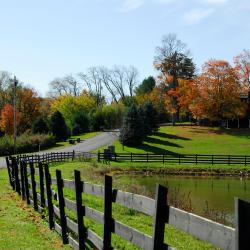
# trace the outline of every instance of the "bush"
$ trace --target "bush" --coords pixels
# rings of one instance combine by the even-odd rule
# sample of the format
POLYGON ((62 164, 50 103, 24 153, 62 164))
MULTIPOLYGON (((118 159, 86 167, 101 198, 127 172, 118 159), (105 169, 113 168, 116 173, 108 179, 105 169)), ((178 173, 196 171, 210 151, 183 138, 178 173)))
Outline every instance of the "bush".
MULTIPOLYGON (((38 151, 39 149, 39 143, 40 145, 40 149, 44 149, 48 147, 53 146, 55 142, 53 136, 45 134, 35 134, 25 133, 20 136, 17 137, 16 146, 16 152, 17 154, 38 151)), ((5 136, 0 138, 0 156, 10 155, 14 153, 14 148, 13 137, 9 136, 5 136)))

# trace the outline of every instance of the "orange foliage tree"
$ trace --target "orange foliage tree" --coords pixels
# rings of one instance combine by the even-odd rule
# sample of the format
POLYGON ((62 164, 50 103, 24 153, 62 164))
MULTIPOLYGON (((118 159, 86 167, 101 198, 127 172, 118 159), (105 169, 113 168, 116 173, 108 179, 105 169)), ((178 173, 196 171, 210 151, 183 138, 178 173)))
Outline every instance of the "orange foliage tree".
POLYGON ((193 92, 191 96, 193 100, 189 102, 189 108, 193 114, 197 118, 207 118, 212 121, 222 121, 222 120, 239 118, 245 115, 246 109, 246 104, 242 102, 240 98, 240 94, 242 90, 242 86, 239 82, 238 76, 236 71, 228 62, 221 60, 210 60, 204 64, 201 75, 197 77, 193 86, 193 92))
MULTIPOLYGON (((1 130, 5 132, 5 133, 9 135, 13 134, 14 126, 14 110, 12 105, 8 104, 6 104, 1 111, 0 126, 1 130)), ((16 118, 17 126, 20 122, 20 113, 18 112, 16 112, 16 118)))

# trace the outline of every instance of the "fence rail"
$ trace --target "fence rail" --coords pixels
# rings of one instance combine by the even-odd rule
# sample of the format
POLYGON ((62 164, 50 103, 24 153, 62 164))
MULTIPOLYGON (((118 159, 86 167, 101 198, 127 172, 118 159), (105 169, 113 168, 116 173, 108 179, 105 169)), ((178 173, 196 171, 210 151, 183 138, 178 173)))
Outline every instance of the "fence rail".
POLYGON ((220 224, 188 212, 170 206, 166 203, 167 189, 160 185, 156 185, 156 194, 155 199, 115 189, 112 186, 112 178, 109 176, 105 176, 105 185, 101 186, 82 181, 79 171, 74 170, 75 180, 67 180, 62 177, 61 171, 56 170, 56 178, 51 178, 49 170, 48 164, 39 163, 37 168, 34 167, 34 163, 26 161, 17 161, 16 158, 6 158, 7 165, 10 176, 10 183, 14 190, 18 192, 27 203, 32 205, 36 211, 41 212, 47 209, 49 225, 51 229, 55 229, 62 237, 64 245, 69 243, 74 249, 85 249, 86 242, 90 242, 92 246, 98 249, 111 249, 112 245, 111 234, 113 233, 143 249, 173 249, 164 242, 165 224, 167 223, 200 239, 209 242, 222 249, 249 249, 250 241, 249 237, 250 225, 250 203, 236 199, 236 229, 220 224), (120 222, 113 218, 112 213, 113 202, 118 204, 145 214, 153 218, 153 235, 148 235, 120 222), (82 193, 102 198, 104 203, 104 211, 99 211, 83 204, 82 197, 82 193), (102 238, 90 229, 86 228, 84 223, 85 217, 95 221, 103 225, 104 234, 102 238), (64 196, 64 192, 68 189, 72 190, 75 194, 76 200, 72 201, 64 196), (77 221, 74 221, 67 216, 65 212, 65 207, 76 214, 77 221), (51 188, 56 186, 57 193, 51 188))
POLYGON ((250 163, 250 155, 216 155, 194 154, 160 154, 126 153, 104 153, 98 152, 98 159, 99 161, 103 160, 107 160, 120 162, 124 161, 137 162, 153 162, 172 163, 176 163, 180 164, 182 163, 203 164, 210 164, 212 165, 217 164, 236 165, 234 164, 249 165, 250 163))

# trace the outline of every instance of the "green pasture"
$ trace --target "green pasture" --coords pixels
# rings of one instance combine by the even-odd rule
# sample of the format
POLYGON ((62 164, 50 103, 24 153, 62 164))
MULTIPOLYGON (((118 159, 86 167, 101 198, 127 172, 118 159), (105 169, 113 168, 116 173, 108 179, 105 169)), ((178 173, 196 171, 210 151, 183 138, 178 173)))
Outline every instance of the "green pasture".
POLYGON ((33 208, 26 205, 26 202, 22 201, 20 196, 12 190, 9 184, 8 179, 7 170, 0 170, 0 239, 0 249, 9 249, 14 250, 25 249, 29 250, 36 249, 72 249, 68 246, 63 246, 60 238, 57 233, 49 230, 48 225, 41 217, 38 213, 34 212, 33 208))
MULTIPOLYGON (((115 141, 113 144, 116 148, 116 153, 151 153, 162 154, 160 153, 171 154, 219 154, 226 155, 230 154, 243 155, 250 155, 250 129, 224 129, 208 127, 192 126, 164 126, 160 127, 159 131, 145 139, 142 145, 135 147, 123 147, 119 141, 115 141)), ((103 151, 103 148, 99 149, 103 151)))

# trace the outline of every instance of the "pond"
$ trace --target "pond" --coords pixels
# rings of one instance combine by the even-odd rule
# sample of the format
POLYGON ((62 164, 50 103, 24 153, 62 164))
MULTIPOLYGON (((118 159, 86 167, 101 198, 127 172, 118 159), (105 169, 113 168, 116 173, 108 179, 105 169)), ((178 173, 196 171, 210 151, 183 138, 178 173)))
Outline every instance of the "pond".
POLYGON ((242 199, 250 201, 250 179, 237 177, 192 177, 182 176, 160 175, 145 176, 139 175, 133 175, 119 175, 114 178, 114 183, 116 183, 122 188, 128 191, 142 194, 147 196, 154 197, 156 182, 169 188, 169 203, 172 205, 205 217, 230 225, 233 223, 234 215, 234 197, 238 197, 242 199))

